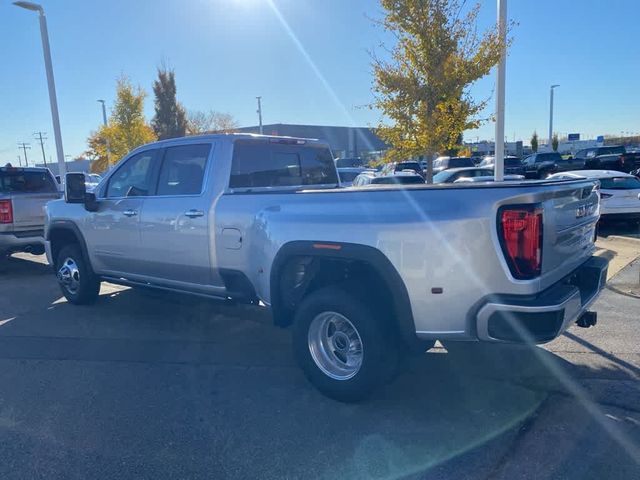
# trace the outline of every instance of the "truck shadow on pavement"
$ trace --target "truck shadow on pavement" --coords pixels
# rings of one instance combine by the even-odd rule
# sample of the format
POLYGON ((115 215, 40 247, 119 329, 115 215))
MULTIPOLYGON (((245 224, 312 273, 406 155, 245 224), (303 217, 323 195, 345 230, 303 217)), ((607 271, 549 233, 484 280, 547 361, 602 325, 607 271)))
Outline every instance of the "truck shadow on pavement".
MULTIPOLYGON (((142 477, 272 478, 457 478, 499 474, 507 459, 520 450, 523 439, 553 398, 565 398, 575 403, 576 391, 567 387, 566 379, 603 378, 614 374, 630 381, 638 381, 627 369, 581 367, 538 347, 497 346, 472 355, 449 353, 438 347, 409 361, 406 371, 364 403, 350 406, 327 399, 310 386, 292 360, 289 332, 272 326, 268 312, 255 307, 235 307, 185 296, 144 292, 105 285, 97 305, 77 307, 60 300, 61 295, 50 268, 22 260, 11 263, 11 281, 0 278, 9 292, 12 321, 0 326, 0 385, 11 385, 0 393, 0 439, 6 454, 25 462, 17 477, 26 478, 32 474, 81 478, 142 477), (135 470, 122 470, 123 460, 135 470)), ((574 456, 577 443, 590 441, 600 427, 587 410, 576 404, 587 413, 570 421, 575 443, 563 453, 574 456)), ((549 458, 563 450, 557 445, 543 445, 548 462, 562 464, 567 458, 549 458)), ((580 479, 597 457, 581 458, 580 479)), ((12 478, 7 471, 0 467, 0 478, 12 478)), ((607 443, 602 452, 608 452, 617 445, 607 443)), ((631 465, 624 456, 621 465, 631 465)))

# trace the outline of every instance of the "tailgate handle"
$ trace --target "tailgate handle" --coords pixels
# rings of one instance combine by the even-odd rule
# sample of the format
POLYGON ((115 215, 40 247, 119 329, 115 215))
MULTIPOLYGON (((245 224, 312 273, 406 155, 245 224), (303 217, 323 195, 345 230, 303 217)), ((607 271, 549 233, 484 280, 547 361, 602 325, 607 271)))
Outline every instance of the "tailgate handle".
POLYGON ((132 217, 137 215, 137 211, 130 209, 128 209, 123 211, 123 215, 127 216, 128 217, 132 217))
POLYGON ((190 218, 193 218, 200 217, 204 216, 204 212, 201 210, 191 209, 184 213, 184 215, 190 218))

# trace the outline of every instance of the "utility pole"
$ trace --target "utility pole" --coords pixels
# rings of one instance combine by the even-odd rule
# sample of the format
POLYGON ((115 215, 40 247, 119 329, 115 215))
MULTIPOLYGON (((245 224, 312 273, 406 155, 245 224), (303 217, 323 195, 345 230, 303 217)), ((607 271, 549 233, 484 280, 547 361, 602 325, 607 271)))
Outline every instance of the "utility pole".
POLYGON ((258 107, 257 111, 259 120, 259 134, 263 134, 262 114, 261 100, 262 96, 257 96, 256 99, 257 99, 258 107))
POLYGON ((25 162, 25 166, 28 166, 28 160, 26 151, 27 149, 31 149, 30 144, 22 142, 19 142, 18 145, 23 151, 24 153, 25 162))
MULTIPOLYGON (((101 99, 98 99, 97 102, 101 103, 102 107, 103 124, 105 127, 108 125, 106 111, 105 100, 101 99)), ((108 138, 104 140, 106 141, 107 167, 108 168, 110 164, 110 143, 108 138)))
POLYGON ((497 0, 497 15, 498 33, 499 39, 502 44, 499 62, 497 69, 496 92, 496 112, 495 145, 494 176, 495 181, 503 181, 504 175, 504 142, 505 138, 504 134, 505 128, 505 87, 506 65, 506 28, 507 0, 497 0))
POLYGON ((44 148, 44 141, 48 139, 42 135, 45 134, 46 136, 46 132, 37 132, 33 134, 37 141, 38 139, 39 141, 41 146, 42 154, 43 159, 45 168, 47 168, 47 163, 44 148))
POLYGON ((22 166, 21 160, 21 156, 19 155, 16 157, 18 158, 19 166, 22 166))

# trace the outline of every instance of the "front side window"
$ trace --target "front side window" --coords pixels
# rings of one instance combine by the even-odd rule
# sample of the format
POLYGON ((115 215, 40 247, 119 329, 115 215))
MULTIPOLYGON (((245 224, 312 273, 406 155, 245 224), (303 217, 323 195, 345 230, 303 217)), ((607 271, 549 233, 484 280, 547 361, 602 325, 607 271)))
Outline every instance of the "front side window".
POLYGON ((601 189, 617 190, 621 190, 640 189, 640 179, 633 177, 615 177, 611 178, 604 178, 600 179, 601 189))
POLYGON ((152 189, 153 177, 154 173, 153 162, 156 150, 149 150, 135 155, 126 160, 124 164, 119 167, 109 180, 106 195, 109 198, 118 198, 132 196, 145 196, 149 195, 152 189))
POLYGON ((193 144, 166 148, 159 176, 157 195, 161 196, 180 195, 196 195, 201 193, 203 184, 205 169, 211 146, 210 144, 193 144))

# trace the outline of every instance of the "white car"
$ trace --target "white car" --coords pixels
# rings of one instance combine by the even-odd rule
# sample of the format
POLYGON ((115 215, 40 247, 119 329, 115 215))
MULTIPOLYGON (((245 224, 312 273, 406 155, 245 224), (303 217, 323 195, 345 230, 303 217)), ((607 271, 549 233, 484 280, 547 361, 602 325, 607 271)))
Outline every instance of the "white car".
POLYGON ((622 172, 607 170, 579 170, 558 173, 550 176, 549 179, 574 179, 579 178, 596 179, 600 181, 601 200, 600 205, 601 218, 604 220, 616 220, 625 221, 633 223, 640 223, 640 179, 632 175, 622 172))

